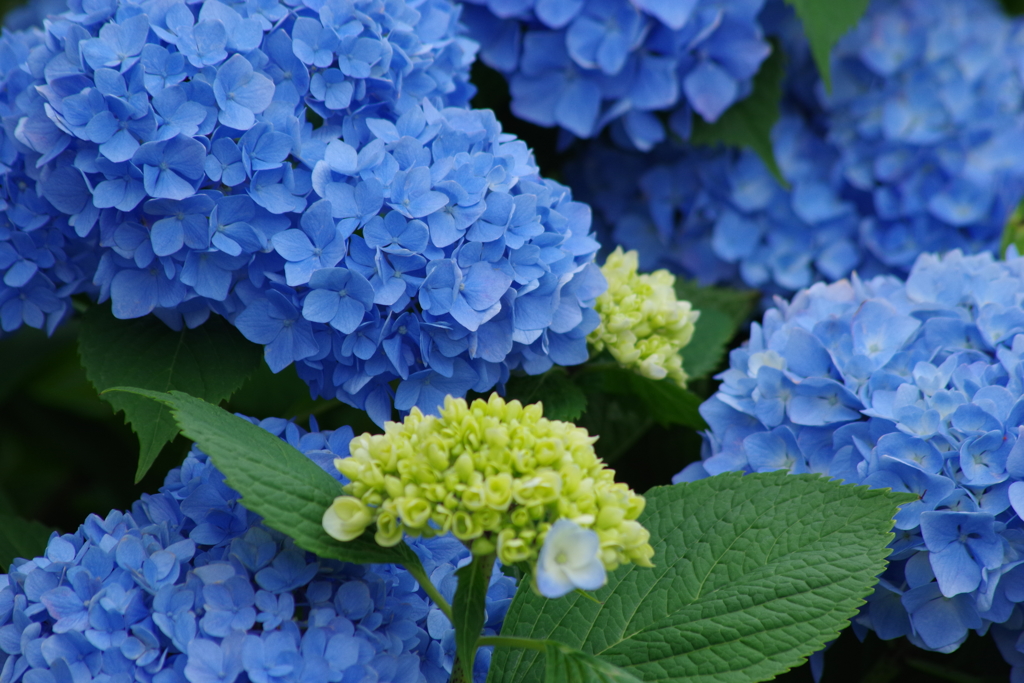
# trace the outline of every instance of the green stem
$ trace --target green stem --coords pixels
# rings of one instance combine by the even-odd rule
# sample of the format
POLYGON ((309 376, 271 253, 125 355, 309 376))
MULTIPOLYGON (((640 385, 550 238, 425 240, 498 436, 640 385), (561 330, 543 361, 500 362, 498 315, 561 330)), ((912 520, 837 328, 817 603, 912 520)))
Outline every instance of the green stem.
POLYGON ((546 647, 545 641, 535 639, 507 636, 481 636, 478 641, 478 647, 491 646, 521 648, 545 651, 546 647))
POLYGON ((427 594, 443 612, 450 622, 454 624, 453 613, 450 605, 430 580, 422 566, 418 565, 414 567, 410 566, 406 568, 414 577, 427 594))

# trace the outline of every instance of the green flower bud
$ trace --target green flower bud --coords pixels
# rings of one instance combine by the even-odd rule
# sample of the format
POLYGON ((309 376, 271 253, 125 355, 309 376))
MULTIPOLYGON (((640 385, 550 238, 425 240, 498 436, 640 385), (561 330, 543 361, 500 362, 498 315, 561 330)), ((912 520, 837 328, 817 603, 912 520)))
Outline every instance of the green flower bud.
POLYGON ((495 552, 497 547, 494 541, 488 538, 481 536, 474 540, 471 546, 471 551, 474 555, 485 556, 495 552))
POLYGON ((377 528, 375 535, 375 541, 383 547, 391 547, 401 542, 403 535, 403 531, 402 526, 397 516, 391 511, 383 510, 378 513, 376 520, 377 528))
POLYGON ((454 513, 451 526, 451 531, 456 538, 463 541, 471 540, 480 536, 483 532, 483 528, 477 523, 472 514, 466 511, 461 510, 454 513))
POLYGON ((323 518, 323 525, 326 532, 335 539, 345 542, 353 540, 361 535, 373 520, 372 510, 357 498, 350 496, 342 496, 335 499, 333 503, 325 512, 323 518))
POLYGON ((404 497, 397 500, 397 506, 400 519, 405 526, 414 529, 421 529, 425 527, 431 516, 432 508, 429 502, 425 498, 417 497, 404 497))
POLYGON ((487 506, 496 511, 503 511, 507 510, 512 501, 512 478, 510 474, 506 472, 502 472, 487 478, 485 482, 484 498, 487 506))
POLYGON ((675 277, 664 269, 650 274, 638 275, 638 257, 635 251, 623 252, 621 246, 608 256, 602 271, 608 283, 608 290, 598 298, 595 306, 602 323, 587 337, 593 351, 597 354, 607 349, 619 364, 652 379, 660 380, 668 377, 685 388, 687 376, 682 367, 681 349, 690 342, 699 313, 693 310, 689 302, 677 300, 674 288, 675 277))
POLYGON ((513 531, 506 529, 499 533, 498 540, 498 557, 503 564, 512 564, 529 560, 532 554, 530 547, 521 539, 516 537, 513 531))

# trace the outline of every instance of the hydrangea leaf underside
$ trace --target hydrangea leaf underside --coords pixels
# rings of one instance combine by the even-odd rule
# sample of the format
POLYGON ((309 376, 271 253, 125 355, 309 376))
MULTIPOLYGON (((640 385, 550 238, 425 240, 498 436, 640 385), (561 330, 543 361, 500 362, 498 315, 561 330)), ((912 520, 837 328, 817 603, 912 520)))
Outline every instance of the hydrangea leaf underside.
POLYGON ((555 641, 546 641, 545 660, 545 676, 544 683, 640 683, 636 677, 600 658, 575 650, 555 641))
POLYGON ((762 65, 753 81, 753 90, 749 97, 734 104, 715 123, 709 124, 698 116, 694 116, 692 133, 690 140, 691 144, 711 146, 721 144, 751 149, 758 155, 775 178, 784 186, 788 186, 776 161, 770 137, 772 128, 780 116, 780 103, 782 96, 782 81, 785 73, 783 52, 776 46, 770 56, 762 65))
MULTIPOLYGON (((196 329, 172 330, 154 317, 118 321, 107 306, 91 308, 82 318, 79 339, 79 353, 88 378, 100 393, 116 386, 131 386, 157 391, 181 390, 215 404, 225 400, 240 387, 263 360, 260 347, 247 341, 223 319, 215 317, 196 329)), ((126 419, 139 438, 140 452, 136 483, 141 480, 158 456, 164 445, 179 432, 167 407, 136 395, 117 393, 104 395, 116 412, 123 411, 126 419)))
POLYGON ((869 0, 846 0, 842 2, 822 2, 818 0, 785 0, 793 7, 800 19, 809 42, 814 59, 826 88, 831 91, 830 56, 831 48, 844 34, 858 22, 868 8, 869 0))
MULTIPOLYGON (((599 657, 646 681, 701 683, 741 683, 768 679, 790 668, 834 638, 856 612, 883 569, 896 506, 908 498, 888 491, 847 486, 813 475, 770 474, 724 475, 674 487, 658 487, 646 493, 647 507, 640 519, 655 540, 654 570, 637 571, 626 566, 609 575, 609 584, 595 594, 601 605, 573 593, 562 600, 545 600, 528 591, 519 591, 507 615, 501 635, 553 639, 599 657)), ((495 651, 488 683, 542 682, 544 669, 538 652, 499 648, 495 651)))
POLYGON ((745 323, 757 299, 757 293, 720 287, 700 287, 696 281, 676 278, 676 292, 680 299, 690 301, 694 308, 700 311, 700 317, 696 324, 693 339, 685 349, 684 369, 692 381, 706 376, 718 369, 728 345, 735 336, 740 326, 745 323))
POLYGON ((357 563, 397 563, 407 567, 420 565, 417 556, 403 543, 391 548, 380 547, 369 533, 351 542, 342 543, 328 536, 322 526, 323 513, 342 492, 341 485, 312 461, 290 445, 257 426, 218 407, 179 391, 165 393, 122 387, 112 391, 133 393, 167 405, 182 434, 195 442, 225 476, 226 483, 242 494, 242 503, 251 511, 262 516, 265 524, 292 537, 297 545, 322 557, 357 563))
POLYGON ((23 519, 14 515, 0 514, 0 573, 6 573, 11 562, 16 558, 30 558, 40 556, 45 551, 51 530, 44 525, 36 521, 23 519))
POLYGON ((506 400, 519 399, 523 405, 540 401, 543 403, 544 416, 550 420, 576 421, 586 409, 588 404, 586 395, 570 378, 562 367, 556 366, 544 374, 531 376, 513 376, 506 385, 506 400))
POLYGON ((486 619, 486 597, 494 558, 483 556, 474 556, 472 562, 457 570, 458 583, 453 602, 454 627, 458 662, 467 681, 472 679, 477 644, 486 619))

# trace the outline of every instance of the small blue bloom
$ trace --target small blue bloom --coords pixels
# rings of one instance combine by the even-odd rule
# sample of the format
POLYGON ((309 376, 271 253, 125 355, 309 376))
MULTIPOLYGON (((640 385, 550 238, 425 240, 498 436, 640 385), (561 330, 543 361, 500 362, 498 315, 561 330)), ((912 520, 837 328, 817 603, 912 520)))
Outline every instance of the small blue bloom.
POLYGON ((202 178, 205 172, 204 163, 206 152, 202 144, 194 139, 180 135, 169 140, 145 143, 134 153, 131 162, 142 170, 144 187, 149 195, 155 198, 182 200, 195 195, 195 182, 202 178))
POLYGON ((370 282, 356 272, 341 268, 325 268, 314 272, 309 281, 310 291, 303 302, 303 317, 313 322, 327 323, 343 334, 350 334, 358 327, 374 302, 374 293, 370 282))
POLYGON ((261 113, 270 105, 275 89, 273 81, 268 77, 255 71, 249 61, 237 53, 219 67, 213 85, 213 90, 220 108, 219 121, 225 125, 238 130, 248 131, 255 123, 255 115, 261 113))

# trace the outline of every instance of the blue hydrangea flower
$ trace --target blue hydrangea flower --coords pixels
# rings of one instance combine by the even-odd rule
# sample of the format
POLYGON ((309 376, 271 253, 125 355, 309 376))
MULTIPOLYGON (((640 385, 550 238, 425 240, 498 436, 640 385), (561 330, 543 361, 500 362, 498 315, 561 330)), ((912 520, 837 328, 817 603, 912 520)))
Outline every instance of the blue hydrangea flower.
POLYGON ((638 250, 645 270, 666 267, 708 283, 722 283, 788 295, 816 281, 834 281, 856 271, 865 277, 888 272, 905 276, 918 253, 959 249, 971 253, 997 248, 1006 218, 1024 195, 1024 160, 1010 153, 1024 137, 1021 110, 1022 78, 1015 65, 1024 25, 1006 18, 994 4, 901 2, 875 2, 856 30, 843 38, 834 50, 833 91, 826 96, 794 14, 780 2, 769 3, 760 17, 768 33, 779 38, 788 60, 781 118, 772 131, 773 152, 789 188, 782 187, 753 152, 660 145, 651 154, 637 155, 601 147, 588 149, 569 177, 580 198, 596 207, 599 230, 606 243, 638 250), (869 62, 887 51, 904 56, 887 72, 869 62), (920 119, 928 133, 900 128, 920 119), (905 110, 908 102, 921 110, 905 110))
POLYGON ((363 408, 381 425, 397 408, 433 410, 445 395, 490 390, 519 366, 532 373, 586 359, 586 335, 598 322, 590 307, 605 285, 593 261, 598 245, 590 234, 590 211, 559 184, 541 179, 528 147, 503 132, 491 112, 469 110, 468 70, 476 45, 456 34, 461 7, 450 0, 281 3, 146 2, 126 8, 115 3, 93 13, 74 7, 39 29, 0 36, 4 70, 0 101, 6 124, 0 139, 0 170, 10 226, 0 234, 0 322, 4 331, 26 324, 54 327, 68 311, 67 296, 86 291, 123 319, 155 314, 172 327, 196 326, 214 312, 230 320, 251 340, 265 346, 266 360, 275 372, 293 363, 315 393, 363 408))
POLYGON ((706 0, 469 0, 465 17, 470 36, 480 42, 482 61, 507 76, 512 97, 511 107, 516 116, 542 126, 557 126, 576 137, 592 138, 613 121, 617 133, 644 152, 667 137, 666 129, 655 113, 670 112, 669 124, 674 133, 688 139, 693 112, 709 122, 717 120, 730 105, 751 93, 751 79, 771 50, 757 18, 764 0, 731 1, 706 0))
MULTIPOLYGON (((944 256, 920 255, 905 282, 891 275, 816 284, 787 301, 780 298, 751 329, 750 340, 730 354, 730 368, 717 376, 723 384, 700 409, 708 424, 702 458, 679 473, 674 481, 687 481, 727 471, 767 471, 814 472, 857 484, 916 493, 919 499, 903 506, 896 517, 890 564, 872 598, 854 620, 854 627, 874 629, 883 640, 905 635, 922 648, 945 652, 954 651, 973 629, 981 632, 998 623, 1019 643, 1024 585, 1024 438, 1024 259, 1012 249, 1007 261, 996 261, 989 253, 967 256, 955 249, 944 256)), ((1000 645, 1016 667, 1024 654, 1000 645)))
POLYGON ((381 4, 373 1, 284 4, 276 0, 237 3, 153 1, 121 6, 117 1, 34 8, 52 14, 45 26, 5 32, 0 39, 0 107, 5 122, 0 135, 0 207, 5 225, 0 234, 0 299, 4 332, 26 325, 52 329, 69 312, 69 296, 85 291, 101 301, 112 297, 116 314, 129 318, 154 312, 170 322, 203 319, 212 311, 231 315, 240 305, 232 290, 276 233, 298 224, 301 213, 312 203, 310 174, 324 144, 343 136, 343 120, 357 112, 393 119, 425 100, 437 106, 465 106, 473 92, 467 77, 476 46, 455 34, 461 9, 449 0, 381 4), (310 70, 336 65, 330 97, 311 85, 310 70), (245 221, 210 223, 212 205, 232 207, 225 219, 244 214, 245 221), (315 131, 305 120, 308 107, 326 121, 315 131), (317 46, 316 59, 303 61, 312 43, 317 46), (339 87, 348 93, 342 102, 335 92, 339 87), (256 207, 238 202, 246 196, 256 207))
POLYGON ((874 3, 857 27, 839 42, 833 52, 833 91, 819 94, 830 119, 827 138, 840 153, 843 180, 857 200, 871 208, 861 228, 865 249, 888 267, 904 274, 920 252, 956 248, 973 251, 997 247, 1005 220, 1024 194, 1024 161, 1009 151, 1024 143, 1020 114, 1024 85, 1016 65, 1024 39, 1022 23, 1008 19, 997 3, 965 4, 949 0, 936 3, 906 0, 896 3, 874 3))
MULTIPOLYGON (((171 471, 159 493, 142 497, 129 512, 112 511, 105 519, 92 514, 74 534, 52 535, 44 555, 30 560, 15 560, 8 575, 0 575, 0 673, 4 681, 103 680, 146 680, 187 683, 275 683, 386 680, 407 683, 446 683, 455 655, 454 629, 405 569, 392 565, 353 565, 316 557, 295 547, 287 537, 264 526, 256 515, 246 510, 205 454, 194 448, 180 467, 171 471)), ((347 454, 352 429, 308 432, 283 419, 268 419, 257 424, 297 447, 335 476, 334 457, 347 454)), ((457 567, 471 559, 467 549, 450 536, 412 543, 433 583, 451 600, 457 567)), ((497 634, 516 587, 513 580, 496 571, 487 594, 485 632, 497 634)), ((473 680, 483 683, 490 665, 489 647, 478 655, 473 680)))

